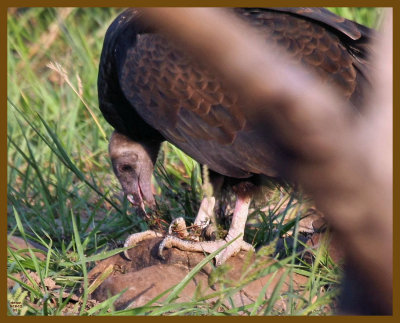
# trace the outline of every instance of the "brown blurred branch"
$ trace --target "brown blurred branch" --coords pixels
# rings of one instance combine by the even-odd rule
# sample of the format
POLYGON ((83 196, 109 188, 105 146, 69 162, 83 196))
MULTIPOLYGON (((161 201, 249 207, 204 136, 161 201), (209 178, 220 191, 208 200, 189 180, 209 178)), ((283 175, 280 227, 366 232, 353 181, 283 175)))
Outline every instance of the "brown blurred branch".
POLYGON ((247 118, 265 132, 265 138, 279 147, 282 153, 281 170, 286 177, 301 184, 313 197, 319 208, 323 211, 346 246, 347 266, 359 276, 361 282, 369 282, 376 297, 370 300, 378 313, 391 313, 392 308, 392 103, 392 12, 388 11, 382 39, 376 46, 378 54, 375 60, 378 70, 374 84, 375 91, 371 96, 363 116, 352 115, 352 109, 332 89, 322 84, 300 66, 286 64, 289 60, 281 54, 277 55, 273 46, 267 44, 248 26, 222 9, 200 8, 153 8, 143 10, 148 19, 179 41, 198 59, 214 68, 244 99, 247 118))

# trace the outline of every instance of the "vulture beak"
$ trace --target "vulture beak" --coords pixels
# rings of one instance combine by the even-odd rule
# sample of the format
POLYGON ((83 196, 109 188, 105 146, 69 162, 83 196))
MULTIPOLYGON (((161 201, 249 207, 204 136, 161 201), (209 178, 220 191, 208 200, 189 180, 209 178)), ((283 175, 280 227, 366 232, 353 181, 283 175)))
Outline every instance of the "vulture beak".
MULTIPOLYGON (((146 206, 152 209, 155 207, 155 200, 152 191, 151 178, 151 174, 139 174, 139 178, 133 182, 130 188, 124 188, 124 190, 126 197, 131 204, 136 207, 140 207, 145 213, 145 206, 146 206)), ((151 164, 151 170, 153 166, 151 164)))
POLYGON ((109 147, 109 152, 111 159, 114 172, 120 183, 127 199, 133 206, 138 207, 145 212, 145 205, 151 208, 155 208, 155 200, 152 191, 151 179, 154 167, 154 163, 157 156, 159 146, 158 142, 156 149, 150 149, 148 144, 139 143, 134 141, 128 137, 115 131, 110 138, 109 147))
POLYGON ((129 202, 134 206, 140 206, 143 210, 144 208, 144 204, 143 199, 139 191, 139 194, 133 193, 135 194, 127 194, 126 197, 129 202))

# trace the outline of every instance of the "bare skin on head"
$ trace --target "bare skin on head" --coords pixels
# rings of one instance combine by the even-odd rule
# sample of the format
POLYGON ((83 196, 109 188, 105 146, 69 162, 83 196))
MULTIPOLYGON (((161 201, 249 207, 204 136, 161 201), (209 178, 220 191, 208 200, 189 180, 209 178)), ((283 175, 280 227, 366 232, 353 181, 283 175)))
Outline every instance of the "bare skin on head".
POLYGON ((121 133, 114 131, 109 142, 109 152, 114 172, 119 181, 128 200, 135 206, 139 207, 144 211, 145 205, 152 208, 155 206, 155 202, 151 187, 151 179, 157 154, 160 145, 156 143, 142 143, 136 142, 121 133))

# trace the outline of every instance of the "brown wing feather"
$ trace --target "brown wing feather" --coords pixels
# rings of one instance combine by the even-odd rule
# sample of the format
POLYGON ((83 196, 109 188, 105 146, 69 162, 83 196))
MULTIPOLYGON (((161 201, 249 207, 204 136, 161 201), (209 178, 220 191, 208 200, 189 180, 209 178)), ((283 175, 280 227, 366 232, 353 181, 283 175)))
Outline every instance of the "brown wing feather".
POLYGON ((177 129, 180 133, 181 140, 187 137, 196 137, 207 140, 215 140, 222 144, 229 144, 233 142, 237 132, 244 128, 245 122, 244 117, 236 103, 237 99, 227 91, 223 89, 221 82, 210 72, 205 68, 200 66, 169 42, 165 37, 155 34, 143 34, 138 37, 136 45, 128 55, 120 77, 121 87, 127 98, 136 108, 146 121, 162 132, 162 128, 177 129), (158 59, 163 56, 163 60, 158 59))
POLYGON ((364 26, 352 21, 339 16, 324 8, 316 7, 286 7, 280 8, 270 8, 274 11, 278 11, 291 13, 300 16, 309 18, 315 22, 319 22, 328 26, 352 39, 353 40, 357 40, 363 37, 367 37, 369 38, 374 37, 374 31, 364 26))
POLYGON ((369 78, 371 66, 367 62, 372 53, 371 41, 376 35, 373 30, 338 16, 323 8, 260 8, 248 9, 238 8, 234 10, 250 23, 258 28, 260 32, 265 34, 269 42, 275 42, 284 51, 292 55, 293 59, 301 62, 311 71, 315 72, 324 81, 339 89, 341 94, 352 101, 359 108, 362 104, 362 94, 369 88, 369 78))

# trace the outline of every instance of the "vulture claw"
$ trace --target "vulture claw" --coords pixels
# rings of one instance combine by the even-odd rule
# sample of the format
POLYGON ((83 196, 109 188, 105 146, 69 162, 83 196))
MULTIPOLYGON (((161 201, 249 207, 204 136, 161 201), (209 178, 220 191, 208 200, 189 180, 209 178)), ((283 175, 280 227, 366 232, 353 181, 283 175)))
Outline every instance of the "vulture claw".
POLYGON ((241 250, 246 251, 251 251, 249 250, 255 251, 254 247, 250 244, 244 241, 244 240, 240 238, 234 242, 219 253, 215 258, 215 266, 219 266, 226 262, 230 257, 235 255, 241 251, 241 250))

